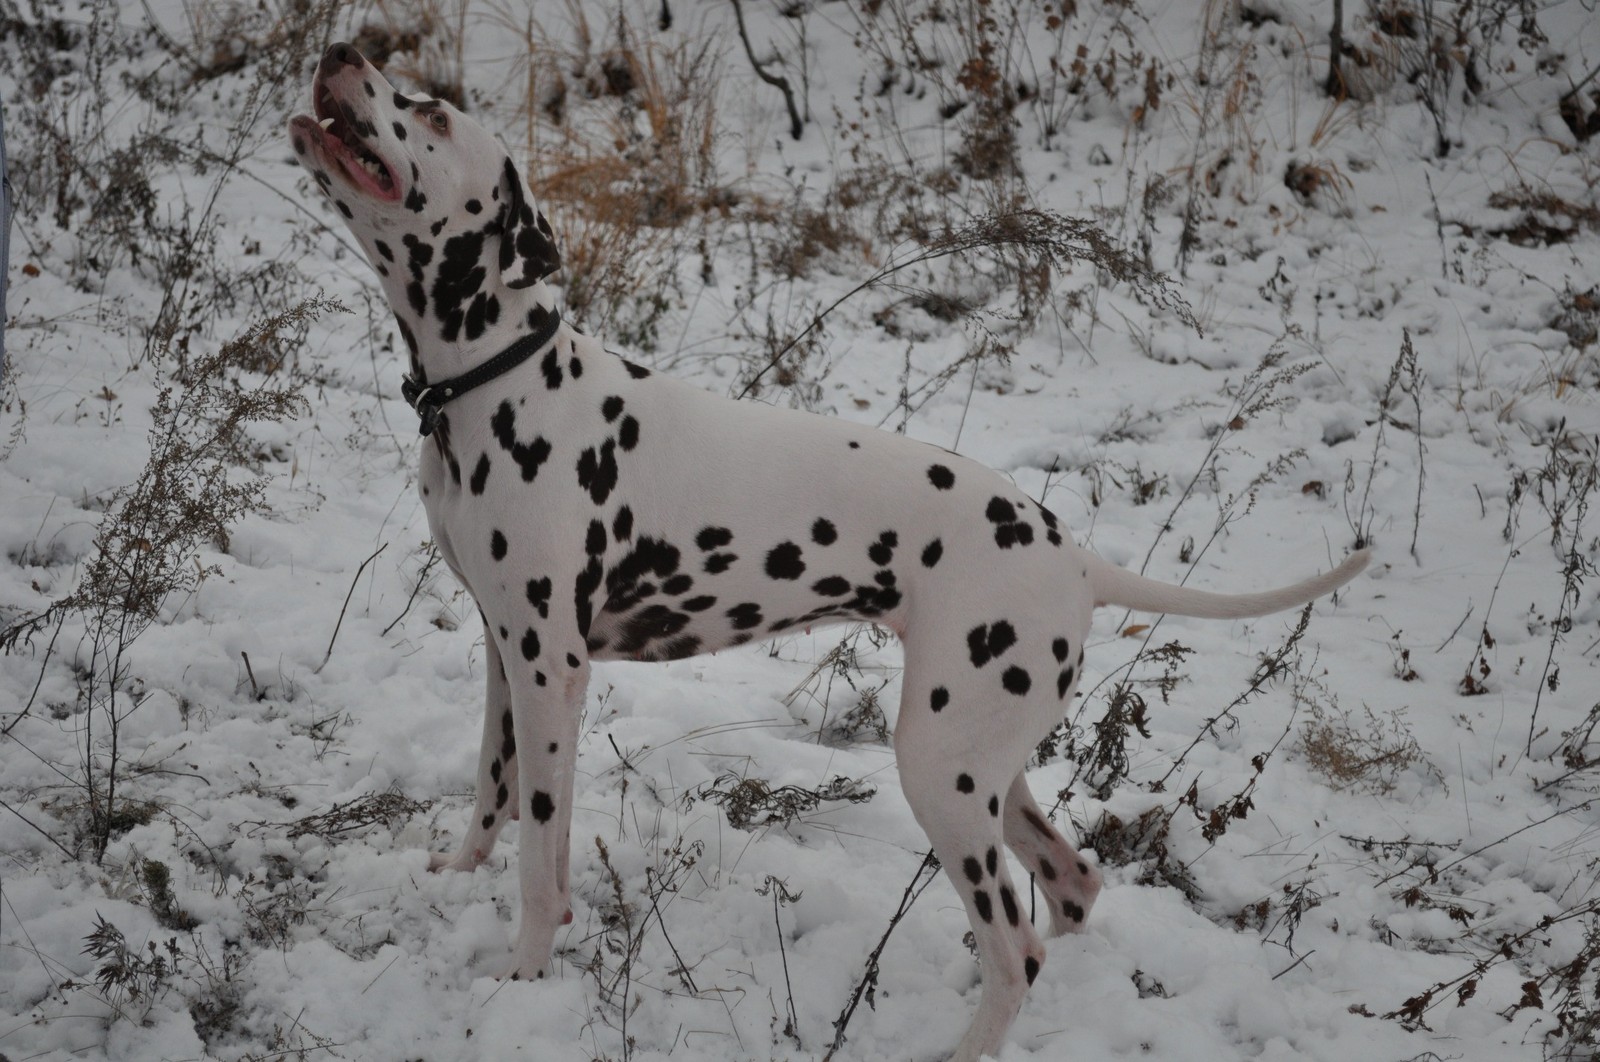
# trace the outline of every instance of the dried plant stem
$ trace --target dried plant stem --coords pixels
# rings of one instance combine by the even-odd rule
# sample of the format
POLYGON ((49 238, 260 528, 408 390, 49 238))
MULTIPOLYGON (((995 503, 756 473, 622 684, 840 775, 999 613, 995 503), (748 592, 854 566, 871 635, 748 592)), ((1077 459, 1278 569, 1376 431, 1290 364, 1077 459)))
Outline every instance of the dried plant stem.
POLYGON ((430 575, 439 562, 441 557, 436 545, 429 543, 428 550, 428 557, 419 573, 406 603, 400 614, 380 633, 380 637, 386 637, 394 627, 400 623, 408 613, 416 598, 426 584, 430 575))
POLYGON ((732 0, 738 28, 738 32, 746 54, 757 76, 763 81, 779 89, 784 98, 790 121, 790 133, 793 140, 798 141, 803 137, 803 122, 797 108, 793 91, 789 81, 783 76, 769 73, 756 58, 748 35, 741 0, 732 0))
POLYGON ((1085 221, 1042 210, 1020 209, 985 215, 958 229, 949 229, 904 255, 892 255, 886 264, 812 317, 812 321, 753 373, 735 397, 742 400, 751 393, 760 379, 779 365, 784 357, 822 324, 823 319, 854 296, 911 267, 981 249, 1002 249, 1015 254, 1031 254, 1058 268, 1073 260, 1088 260, 1118 280, 1130 283, 1140 296, 1177 315, 1182 322, 1198 331, 1197 323, 1187 303, 1170 290, 1165 275, 1151 271, 1130 254, 1117 247, 1101 229, 1085 221))
POLYGON ((350 600, 362 574, 370 562, 385 550, 387 546, 386 541, 362 562, 354 576, 349 590, 344 601, 323 660, 316 670, 317 673, 326 665, 331 658, 332 651, 350 600))
POLYGON ((850 1000, 834 1024, 835 1037, 822 1062, 830 1062, 834 1055, 844 1045, 847 1026, 863 997, 875 991, 879 969, 878 962, 890 936, 920 895, 937 877, 939 863, 933 852, 928 851, 902 895, 900 902, 884 933, 867 959, 863 975, 854 988, 850 1000), (923 874, 932 870, 927 879, 923 881, 923 874))

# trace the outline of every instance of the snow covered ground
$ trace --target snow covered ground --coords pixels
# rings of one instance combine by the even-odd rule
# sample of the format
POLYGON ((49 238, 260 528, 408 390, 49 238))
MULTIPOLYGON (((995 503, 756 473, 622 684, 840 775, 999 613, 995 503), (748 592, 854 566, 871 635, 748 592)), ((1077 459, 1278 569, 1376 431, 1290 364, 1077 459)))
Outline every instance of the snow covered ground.
MULTIPOLYGON (((289 62, 294 36, 392 42, 391 76, 463 77, 472 113, 533 155, 536 180, 570 187, 545 207, 570 244, 565 284, 581 319, 635 359, 717 391, 739 393, 780 342, 926 237, 1016 204, 1087 218, 1170 278, 1202 330, 1083 264, 1018 297, 1034 275, 984 253, 907 268, 844 301, 748 400, 798 405, 949 446, 1007 473, 1109 560, 1209 589, 1249 589, 1311 574, 1370 540, 1374 568, 1311 613, 1231 623, 1100 613, 1069 727, 1029 777, 1036 796, 1098 858, 1109 882, 1084 936, 1053 941, 1002 1059, 1594 1059, 1600 950, 1600 608, 1595 490, 1600 374, 1600 150, 1594 5, 1380 3, 1345 5, 1351 101, 1326 97, 1328 4, 747 2, 754 56, 790 80, 809 121, 795 142, 780 92, 755 77, 726 5, 700 0, 605 5, 396 4, 310 9, 192 2, 0 4, 0 87, 18 192, 0 431, 0 628, 16 634, 0 667, 0 1059, 822 1059, 876 944, 893 927, 837 1058, 933 1060, 950 1050, 971 1017, 979 976, 954 892, 920 870, 927 844, 905 806, 873 701, 895 718, 897 648, 841 627, 675 664, 598 664, 584 722, 572 851, 574 909, 552 982, 498 983, 517 900, 511 839, 475 874, 429 875, 426 853, 452 846, 470 811, 485 657, 473 606, 432 554, 415 484, 415 419, 398 396, 403 352, 368 268, 288 152, 282 121, 307 105, 310 64, 289 62), (344 306, 257 343, 218 378, 241 389, 299 386, 306 403, 291 420, 246 424, 228 482, 264 482, 263 507, 221 532, 202 523, 149 627, 91 641, 82 609, 22 630, 91 572, 102 517, 147 465, 161 392, 195 393, 189 366, 319 288, 344 306), (688 160, 676 227, 585 228, 555 113, 636 170, 581 170, 579 181, 688 160), (838 778, 877 792, 735 827, 737 798, 838 778), (653 92, 685 69, 700 79, 698 103, 653 92), (715 134, 668 150, 662 124, 715 134), (620 286, 576 264, 622 261, 620 286)), ((136 534, 118 540, 131 557, 164 548, 136 534)))

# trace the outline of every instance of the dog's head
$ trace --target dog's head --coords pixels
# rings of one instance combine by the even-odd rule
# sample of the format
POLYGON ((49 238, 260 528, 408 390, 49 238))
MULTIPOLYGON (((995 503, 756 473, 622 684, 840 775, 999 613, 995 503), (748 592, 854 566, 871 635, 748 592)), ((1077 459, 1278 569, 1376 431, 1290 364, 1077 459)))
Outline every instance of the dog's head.
POLYGON ((401 94, 351 44, 334 43, 320 59, 313 82, 313 115, 296 115, 288 125, 294 153, 339 211, 392 291, 404 291, 394 309, 410 308, 422 326, 436 321, 443 340, 474 339, 498 313, 493 287, 528 288, 561 265, 547 220, 532 207, 515 164, 496 137, 445 101, 401 94))

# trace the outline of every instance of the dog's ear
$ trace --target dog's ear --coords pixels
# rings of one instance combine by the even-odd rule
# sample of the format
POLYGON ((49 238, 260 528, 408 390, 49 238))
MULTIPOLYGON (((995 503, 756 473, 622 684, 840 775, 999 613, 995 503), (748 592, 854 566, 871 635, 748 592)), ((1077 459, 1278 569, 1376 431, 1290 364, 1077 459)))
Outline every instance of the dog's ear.
POLYGON ((502 179, 501 236, 499 263, 503 280, 508 287, 519 288, 530 286, 561 267, 561 260, 550 226, 543 214, 535 211, 528 201, 523 180, 511 159, 506 157, 502 179))

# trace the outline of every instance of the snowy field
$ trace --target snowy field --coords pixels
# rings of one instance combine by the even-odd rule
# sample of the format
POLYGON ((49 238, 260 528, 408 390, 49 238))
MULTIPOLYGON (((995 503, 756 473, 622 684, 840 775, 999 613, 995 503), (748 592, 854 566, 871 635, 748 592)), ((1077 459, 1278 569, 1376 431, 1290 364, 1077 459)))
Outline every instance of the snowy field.
POLYGON ((475 874, 429 874, 426 856, 457 844, 470 812, 486 659, 476 610, 433 551, 417 491, 416 419, 398 395, 405 349, 355 242, 294 161, 284 131, 326 43, 353 39, 398 82, 458 97, 514 148, 564 246, 559 285, 573 319, 633 360, 714 391, 904 432, 999 468, 1111 562, 1211 590, 1259 589, 1313 574, 1370 543, 1374 566, 1312 610, 1232 623, 1098 612, 1081 693, 1028 775, 1035 796, 1108 879, 1085 935, 1054 940, 1001 1059, 1527 1060, 1600 1058, 1600 515, 1594 515, 1600 423, 1600 19, 1592 0, 1345 3, 1341 99, 1328 95, 1331 7, 1323 3, 746 0, 749 54, 725 2, 408 0, 315 7, 310 2, 0 0, 0 88, 15 193, 0 454, 0 1059, 794 1060, 832 1058, 933 1061, 954 1047, 975 1008, 980 977, 962 909, 902 799, 890 749, 901 657, 886 633, 837 626, 682 662, 596 664, 582 730, 572 847, 573 922, 560 933, 553 981, 501 984, 518 899, 511 834, 475 874), (993 216, 1024 208, 1084 219, 1166 283, 995 242, 993 216), (967 252, 929 257, 952 232, 974 238, 967 252))

